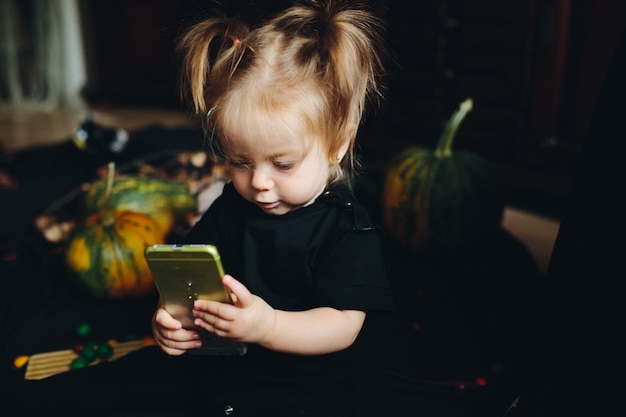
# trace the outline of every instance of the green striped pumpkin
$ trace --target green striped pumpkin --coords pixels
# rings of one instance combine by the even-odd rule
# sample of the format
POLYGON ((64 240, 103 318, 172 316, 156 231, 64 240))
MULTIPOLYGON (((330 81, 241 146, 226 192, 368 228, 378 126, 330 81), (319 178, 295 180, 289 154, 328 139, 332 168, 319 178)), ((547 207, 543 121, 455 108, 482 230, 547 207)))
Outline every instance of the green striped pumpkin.
POLYGON ((146 214, 113 207, 111 203, 115 172, 114 164, 110 163, 104 193, 95 212, 87 214, 72 233, 65 254, 66 264, 71 276, 84 291, 97 298, 116 299, 146 295, 154 290, 154 283, 144 255, 146 247, 156 244, 165 243, 165 232, 156 221, 146 214))
POLYGON ((503 202, 498 182, 489 162, 475 153, 467 151, 452 151, 454 138, 461 122, 473 107, 472 98, 463 101, 447 123, 434 150, 420 146, 411 147, 402 151, 390 160, 384 178, 382 208, 383 223, 389 235, 400 244, 419 252, 453 250, 473 245, 488 237, 500 226, 503 213, 503 202))
MULTIPOLYGON (((140 176, 128 176, 115 179, 110 202, 111 207, 117 210, 123 210, 146 214, 154 220, 162 230, 169 234, 176 225, 184 224, 188 220, 188 216, 196 216, 197 206, 196 199, 185 182, 170 180, 165 180, 140 176)), ((93 183, 84 195, 82 204, 84 213, 92 213, 98 211, 106 189, 106 180, 102 179, 93 183)))
POLYGON ((80 287, 94 297, 108 299, 117 299, 147 295, 155 289, 153 279, 143 253, 148 246, 165 243, 165 235, 158 225, 149 217, 144 214, 122 210, 114 210, 109 212, 105 210, 89 216, 76 228, 66 250, 66 265, 80 287))

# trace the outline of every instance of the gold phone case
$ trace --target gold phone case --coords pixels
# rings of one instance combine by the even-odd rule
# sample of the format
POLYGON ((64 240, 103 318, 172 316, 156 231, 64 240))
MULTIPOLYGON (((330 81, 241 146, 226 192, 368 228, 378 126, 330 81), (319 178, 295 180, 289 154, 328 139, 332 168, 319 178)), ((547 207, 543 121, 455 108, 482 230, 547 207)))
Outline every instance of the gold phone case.
MULTIPOLYGON (((146 248, 145 255, 155 283, 164 304, 164 308, 186 328, 190 329, 194 328, 192 311, 194 299, 208 299, 232 304, 231 292, 223 285, 222 280, 224 273, 219 254, 215 246, 208 244, 200 244, 180 245, 158 244, 146 248)), ((244 355, 247 351, 247 344, 222 338, 200 329, 203 346, 189 352, 212 355, 244 355)))
POLYGON ((163 244, 147 247, 145 254, 156 286, 161 296, 165 308, 171 315, 182 323, 184 328, 193 328, 193 317, 191 312, 194 300, 199 299, 206 299, 229 303, 232 302, 229 291, 222 283, 223 269, 218 251, 213 245, 172 245, 163 244))

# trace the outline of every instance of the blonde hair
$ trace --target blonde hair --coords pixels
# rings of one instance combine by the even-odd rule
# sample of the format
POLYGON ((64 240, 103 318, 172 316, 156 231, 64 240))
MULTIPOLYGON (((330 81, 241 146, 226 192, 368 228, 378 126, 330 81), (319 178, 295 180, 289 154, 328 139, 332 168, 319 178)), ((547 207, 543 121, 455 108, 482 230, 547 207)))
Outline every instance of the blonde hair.
POLYGON ((296 3, 254 28, 239 20, 224 17, 210 18, 189 27, 180 40, 178 46, 182 54, 181 91, 183 99, 188 100, 194 112, 202 117, 210 147, 219 156, 235 149, 230 135, 234 128, 254 130, 255 125, 246 121, 266 117, 279 121, 285 119, 286 128, 297 126, 320 140, 333 168, 330 182, 343 182, 349 185, 359 165, 355 153, 356 133, 369 102, 377 102, 382 95, 383 57, 385 37, 385 25, 364 3, 335 0, 311 0, 296 3), (347 139, 348 150, 340 164, 335 158, 347 139))

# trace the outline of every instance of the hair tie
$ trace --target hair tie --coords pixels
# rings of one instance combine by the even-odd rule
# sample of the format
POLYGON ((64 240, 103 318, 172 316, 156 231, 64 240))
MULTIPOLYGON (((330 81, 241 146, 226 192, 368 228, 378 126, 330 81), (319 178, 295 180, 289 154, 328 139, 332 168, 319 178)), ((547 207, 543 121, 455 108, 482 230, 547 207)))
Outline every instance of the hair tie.
POLYGON ((209 109, 206 115, 206 121, 208 121, 210 116, 217 106, 218 105, 215 105, 209 109))

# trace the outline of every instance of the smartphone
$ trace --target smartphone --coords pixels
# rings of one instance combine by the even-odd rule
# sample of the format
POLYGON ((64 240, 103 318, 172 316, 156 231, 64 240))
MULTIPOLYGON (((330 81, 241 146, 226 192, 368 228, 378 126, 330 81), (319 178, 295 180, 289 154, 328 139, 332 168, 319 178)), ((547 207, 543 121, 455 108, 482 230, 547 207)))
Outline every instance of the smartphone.
MULTIPOLYGON (((173 317, 180 321, 183 327, 189 329, 196 329, 192 312, 194 301, 198 299, 214 300, 226 303, 232 303, 230 291, 223 285, 222 280, 224 273, 219 253, 215 245, 205 244, 189 244, 185 245, 167 244, 159 244, 146 247, 145 256, 164 307, 173 317)), ((198 329, 202 337, 203 345, 199 353, 226 354, 235 354, 240 355, 246 352, 246 344, 220 338, 211 333, 198 329)))

